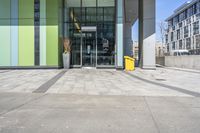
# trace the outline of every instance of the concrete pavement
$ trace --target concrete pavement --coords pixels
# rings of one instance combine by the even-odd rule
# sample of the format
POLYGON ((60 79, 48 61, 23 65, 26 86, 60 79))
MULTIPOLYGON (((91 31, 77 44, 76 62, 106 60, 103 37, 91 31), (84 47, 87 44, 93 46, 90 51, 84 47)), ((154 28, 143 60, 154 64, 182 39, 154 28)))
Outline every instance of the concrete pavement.
POLYGON ((157 71, 146 71, 139 69, 132 73, 128 73, 121 71, 112 70, 78 69, 72 69, 65 72, 62 70, 18 70, 6 71, 0 70, 0 133, 62 133, 66 132, 75 133, 148 133, 200 133, 200 111, 199 82, 200 74, 166 69, 157 69, 157 71), (184 82, 185 86, 181 86, 184 82), (43 90, 38 92, 37 90, 43 90))
POLYGON ((112 96, 92 96, 57 94, 35 94, 5 93, 0 93, 0 133, 62 133, 66 132, 75 133, 133 133, 141 133, 199 133, 200 129, 200 98, 188 97, 144 97, 112 96))

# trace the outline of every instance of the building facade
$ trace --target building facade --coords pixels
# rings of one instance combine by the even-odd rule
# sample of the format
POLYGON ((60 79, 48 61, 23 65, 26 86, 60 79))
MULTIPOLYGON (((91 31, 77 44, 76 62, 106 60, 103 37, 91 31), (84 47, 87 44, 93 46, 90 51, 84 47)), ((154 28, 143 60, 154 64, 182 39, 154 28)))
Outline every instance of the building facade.
POLYGON ((167 50, 170 54, 174 50, 187 50, 191 53, 189 54, 200 54, 200 1, 198 0, 193 0, 185 3, 177 9, 175 10, 173 15, 172 15, 168 18, 166 20, 168 23, 168 28, 166 33, 165 40, 167 46, 167 50))
POLYGON ((63 64, 62 60, 63 46, 63 41, 65 38, 69 38, 71 42, 71 67, 110 67, 123 69, 124 65, 124 61, 123 57, 126 55, 132 55, 131 50, 132 52, 131 27, 139 17, 140 25, 140 51, 141 67, 146 68, 154 68, 155 66, 154 52, 148 49, 154 49, 155 33, 155 0, 73 0, 0 0, 0 68, 62 68, 63 64), (147 27, 150 23, 151 28, 147 27))

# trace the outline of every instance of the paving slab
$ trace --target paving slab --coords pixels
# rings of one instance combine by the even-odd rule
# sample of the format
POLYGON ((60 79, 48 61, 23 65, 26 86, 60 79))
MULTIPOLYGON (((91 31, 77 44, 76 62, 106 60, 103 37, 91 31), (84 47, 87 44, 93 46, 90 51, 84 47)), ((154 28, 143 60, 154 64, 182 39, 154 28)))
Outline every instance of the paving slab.
POLYGON ((42 85, 48 81, 53 77, 58 74, 61 70, 10 70, 9 72, 1 73, 0 74, 0 92, 11 92, 27 93, 31 93, 35 90, 37 89, 42 85))
POLYGON ((46 133, 44 132, 53 133, 62 133, 66 132, 75 133, 123 133, 121 132, 131 133, 135 132, 140 133, 186 133, 190 132, 195 133, 199 133, 200 129, 200 98, 188 97, 153 97, 121 96, 99 96, 77 95, 55 94, 47 94, 43 95, 35 94, 29 94, 31 95, 17 93, 13 94, 4 94, 0 93, 0 101, 4 101, 0 105, 1 108, 5 104, 13 103, 19 106, 6 113, 0 115, 0 133, 46 133), (15 101, 11 99, 19 99, 23 96, 22 100, 15 101))
POLYGON ((136 96, 192 96, 175 90, 168 89, 168 88, 145 82, 136 78, 131 77, 122 71, 112 70, 104 70, 88 69, 90 70, 84 69, 71 69, 60 78, 54 85, 50 87, 47 93, 68 94, 76 94, 97 95, 122 95, 131 96, 129 95, 136 96))
POLYGON ((146 100, 152 112, 152 114, 159 128, 159 131, 163 133, 199 133, 200 129, 199 127, 200 123, 200 99, 198 98, 174 98, 158 97, 160 98, 152 97, 147 97, 146 100))

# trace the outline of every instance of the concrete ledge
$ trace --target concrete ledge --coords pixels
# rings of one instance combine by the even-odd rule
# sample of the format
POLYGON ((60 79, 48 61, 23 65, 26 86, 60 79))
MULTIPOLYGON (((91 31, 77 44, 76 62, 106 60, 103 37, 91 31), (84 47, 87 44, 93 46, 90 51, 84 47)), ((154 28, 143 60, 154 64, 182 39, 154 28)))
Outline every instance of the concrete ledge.
POLYGON ((200 55, 191 55, 187 56, 166 56, 165 59, 165 66, 170 67, 176 67, 180 68, 195 69, 200 70, 200 55))
POLYGON ((156 66, 143 66, 142 69, 151 70, 156 70, 156 66))

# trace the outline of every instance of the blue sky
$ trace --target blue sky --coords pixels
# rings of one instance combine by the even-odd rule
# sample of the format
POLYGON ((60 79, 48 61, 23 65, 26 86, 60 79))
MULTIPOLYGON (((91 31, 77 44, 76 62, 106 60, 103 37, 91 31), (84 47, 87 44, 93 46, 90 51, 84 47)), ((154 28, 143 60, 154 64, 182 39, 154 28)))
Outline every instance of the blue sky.
MULTIPOLYGON (((162 40, 160 39, 160 35, 159 28, 158 27, 160 22, 163 21, 172 14, 174 10, 186 2, 190 0, 155 0, 157 1, 156 4, 156 24, 157 28, 156 33, 156 39, 158 40, 162 40)), ((133 41, 137 41, 138 39, 138 23, 136 23, 133 27, 133 33, 132 35, 133 41)))

